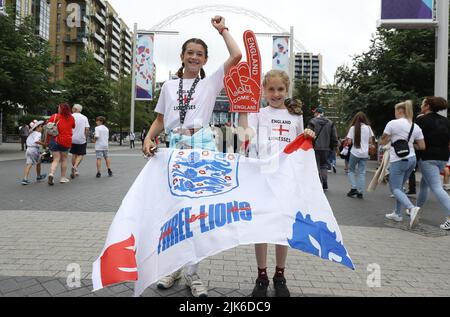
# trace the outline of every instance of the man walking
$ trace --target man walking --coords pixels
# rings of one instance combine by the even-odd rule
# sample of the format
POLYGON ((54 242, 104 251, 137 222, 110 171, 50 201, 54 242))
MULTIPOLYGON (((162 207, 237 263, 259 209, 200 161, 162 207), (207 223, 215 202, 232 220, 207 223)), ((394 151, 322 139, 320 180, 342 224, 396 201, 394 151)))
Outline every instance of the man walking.
POLYGON ((90 126, 87 117, 81 114, 82 110, 82 106, 76 103, 72 108, 73 116, 75 120, 75 128, 73 129, 72 146, 70 152, 72 155, 72 167, 70 177, 73 179, 79 175, 78 168, 86 154, 87 142, 87 138, 89 134, 89 130, 90 126))
POLYGON ((19 133, 21 141, 21 151, 24 151, 27 147, 26 142, 29 135, 29 128, 27 124, 25 123, 24 122, 20 128, 19 126, 19 133))
POLYGON ((129 134, 130 147, 131 149, 135 148, 135 133, 131 131, 129 134))
POLYGON ((337 133, 336 128, 333 122, 324 116, 324 112, 323 108, 319 106, 314 111, 314 117, 308 124, 308 128, 314 131, 316 135, 316 138, 314 142, 314 147, 316 158, 317 165, 319 170, 319 174, 322 184, 323 190, 328 190, 328 184, 327 180, 328 174, 328 158, 331 151, 335 151, 338 143, 337 133))

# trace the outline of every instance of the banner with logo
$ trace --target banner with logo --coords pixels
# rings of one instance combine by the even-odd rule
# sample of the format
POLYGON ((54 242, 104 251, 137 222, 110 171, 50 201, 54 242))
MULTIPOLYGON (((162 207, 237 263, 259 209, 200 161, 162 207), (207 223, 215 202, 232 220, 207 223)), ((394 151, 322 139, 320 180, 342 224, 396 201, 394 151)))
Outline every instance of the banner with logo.
POLYGON ((274 36, 273 39, 272 62, 272 69, 284 71, 288 74, 290 73, 289 66, 290 68, 290 47, 289 42, 290 38, 285 36, 274 36))
POLYGON ((392 19, 433 19, 433 12, 434 0, 382 0, 382 12, 381 17, 383 20, 392 19))
POLYGON ((135 100, 149 101, 153 99, 154 70, 154 34, 137 34, 136 52, 135 63, 136 66, 135 71, 136 91, 136 95, 135 100))
POLYGON ((288 246, 355 269, 344 244, 341 233, 320 183, 312 143, 301 135, 280 153, 267 160, 250 159, 238 155, 199 150, 160 149, 144 168, 128 192, 109 230, 104 248, 93 266, 92 278, 94 290, 125 281, 135 281, 135 292, 137 296, 160 278, 188 264, 192 264, 231 248, 256 243, 270 243, 288 246))

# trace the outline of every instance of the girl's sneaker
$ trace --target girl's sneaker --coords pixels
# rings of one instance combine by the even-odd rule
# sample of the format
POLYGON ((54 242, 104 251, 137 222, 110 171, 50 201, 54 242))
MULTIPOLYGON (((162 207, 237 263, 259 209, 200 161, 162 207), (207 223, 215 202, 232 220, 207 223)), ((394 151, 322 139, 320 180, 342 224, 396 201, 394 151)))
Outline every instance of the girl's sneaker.
POLYGON ((278 297, 290 297, 290 293, 288 287, 287 289, 286 280, 284 277, 274 277, 273 280, 275 292, 275 296, 278 297))
POLYGON ((69 178, 63 177, 60 179, 60 183, 68 183, 71 181, 68 179, 69 178))
POLYGON ((23 185, 27 185, 31 184, 31 181, 27 180, 28 179, 23 179, 21 183, 23 185))
POLYGON ((450 230, 450 219, 447 219, 445 223, 441 225, 440 226, 441 229, 446 230, 450 230))
POLYGON ((394 212, 390 214, 386 214, 385 217, 388 219, 393 220, 397 222, 402 222, 403 220, 403 218, 398 215, 394 212))
POLYGON ((194 297, 208 297, 207 287, 204 285, 197 273, 195 273, 191 275, 185 275, 186 285, 187 286, 191 289, 191 292, 194 297))
POLYGON ((261 278, 258 277, 256 280, 256 284, 252 292, 252 297, 256 297, 259 298, 263 297, 267 297, 267 291, 269 284, 269 279, 265 279, 261 278))
POLYGON ((53 174, 49 174, 48 179, 48 183, 51 187, 52 186, 54 185, 53 178, 54 180, 54 176, 53 174))

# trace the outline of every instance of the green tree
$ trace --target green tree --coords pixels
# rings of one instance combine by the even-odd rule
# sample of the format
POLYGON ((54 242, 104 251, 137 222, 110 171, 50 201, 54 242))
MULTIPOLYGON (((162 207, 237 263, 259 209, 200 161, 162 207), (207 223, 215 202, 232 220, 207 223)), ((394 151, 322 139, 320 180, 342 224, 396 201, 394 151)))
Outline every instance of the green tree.
MULTIPOLYGON (((113 105, 108 112, 109 124, 122 135, 123 132, 130 132, 131 83, 131 76, 127 77, 121 77, 117 83, 113 85, 113 96, 114 98, 113 105)), ((156 91, 153 101, 135 101, 135 120, 134 124, 135 128, 135 132, 140 132, 145 126, 148 130, 150 124, 152 123, 156 116, 154 110, 159 97, 159 91, 156 91)), ((122 145, 122 138, 120 141, 120 145, 122 145)))
POLYGON ((320 103, 320 91, 319 87, 315 86, 310 86, 307 81, 296 81, 295 84, 294 97, 302 101, 303 103, 303 113, 305 125, 312 119, 313 115, 312 110, 316 108, 320 103))
POLYGON ((47 102, 48 95, 51 88, 49 81, 51 75, 48 69, 54 62, 48 43, 35 34, 35 28, 31 18, 26 18, 20 26, 16 26, 15 21, 12 17, 0 15, 0 103, 0 108, 5 119, 8 114, 17 113, 20 104, 25 112, 39 113, 47 102))
POLYGON ((344 110, 346 119, 351 118, 357 111, 362 111, 367 114, 377 135, 381 134, 387 122, 394 118, 393 106, 397 103, 407 99, 414 100, 418 109, 418 99, 433 94, 434 86, 434 44, 435 38, 432 30, 392 30, 378 29, 377 33, 372 40, 371 45, 368 51, 353 58, 353 63, 351 67, 343 66, 339 68, 336 75, 337 83, 343 87, 348 98, 344 110))
POLYGON ((111 81, 106 74, 104 68, 94 58, 93 53, 85 53, 77 63, 66 70, 64 79, 61 84, 63 91, 64 99, 70 103, 77 103, 83 105, 83 112, 90 120, 94 120, 98 116, 105 116, 109 121, 108 114, 113 107, 114 94, 111 81))

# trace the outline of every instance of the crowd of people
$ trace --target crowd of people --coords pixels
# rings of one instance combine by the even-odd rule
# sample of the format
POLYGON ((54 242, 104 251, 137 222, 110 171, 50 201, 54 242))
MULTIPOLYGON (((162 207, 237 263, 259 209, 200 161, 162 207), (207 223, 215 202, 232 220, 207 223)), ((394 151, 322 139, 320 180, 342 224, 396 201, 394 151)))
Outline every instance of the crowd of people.
MULTIPOLYGON (((54 186, 55 176, 59 165, 60 167, 60 177, 59 182, 63 184, 71 181, 66 177, 68 165, 69 152, 72 154, 70 178, 74 179, 79 176, 79 167, 84 157, 87 153, 87 143, 90 131, 90 127, 88 118, 82 114, 82 106, 76 103, 72 108, 66 103, 58 105, 58 111, 49 118, 47 122, 34 120, 30 124, 27 130, 21 126, 21 131, 27 131, 28 135, 25 140, 26 150, 26 164, 24 172, 24 176, 21 183, 24 185, 32 184, 29 177, 32 166, 36 165, 36 181, 41 182, 47 178, 49 186, 54 186), (53 158, 48 175, 41 173, 41 158, 40 147, 50 149, 53 158)), ((101 177, 102 158, 106 164, 108 176, 113 175, 110 165, 109 152, 109 129, 105 126, 106 120, 104 117, 100 116, 95 119, 96 125, 94 135, 95 149, 97 161, 97 178, 101 177)))
MULTIPOLYGON (((410 217, 410 226, 414 227, 418 222, 430 189, 437 197, 448 216, 440 228, 450 231, 450 198, 443 188, 440 175, 449 159, 449 129, 447 119, 436 113, 447 108, 447 101, 438 97, 428 97, 423 100, 421 116, 413 124, 413 107, 410 101, 402 102, 395 106, 395 119, 387 124, 380 142, 384 145, 392 144, 384 157, 385 172, 389 171, 389 186, 396 200, 395 211, 385 215, 390 221, 403 221, 403 209, 410 217), (403 188, 417 164, 422 176, 417 204, 412 204, 403 188)), ((216 98, 223 88, 224 76, 231 68, 239 63, 242 57, 241 51, 225 25, 224 17, 216 16, 210 21, 225 42, 229 56, 212 75, 207 77, 203 68, 208 59, 208 47, 202 40, 195 38, 185 41, 180 54, 182 65, 178 72, 178 78, 164 82, 155 110, 157 116, 149 130, 141 132, 142 150, 146 156, 154 156, 158 149, 158 136, 163 132, 169 135, 168 142, 169 148, 186 149, 200 149, 217 151, 217 144, 210 123, 216 98)), ((290 78, 284 71, 273 70, 265 74, 262 85, 268 106, 256 114, 239 114, 239 127, 251 132, 244 137, 244 154, 250 155, 249 144, 253 144, 255 158, 265 158, 275 150, 283 148, 301 134, 312 139, 321 183, 324 191, 329 190, 328 174, 331 169, 336 173, 336 152, 339 147, 338 133, 335 124, 325 116, 325 110, 319 106, 314 110, 314 118, 305 125, 301 102, 287 98, 290 86, 290 78), (280 131, 276 135, 266 131, 280 131)), ((39 145, 48 146, 55 156, 48 175, 48 184, 53 186, 57 166, 61 169, 60 183, 70 182, 65 176, 69 149, 72 154, 71 178, 78 177, 80 164, 86 154, 86 142, 90 127, 87 118, 81 114, 82 106, 75 105, 72 112, 68 104, 61 104, 59 110, 47 122, 37 121, 30 125, 31 132, 26 141, 29 147, 26 154, 27 162, 23 184, 29 184, 28 176, 32 165, 36 165, 38 181, 45 179, 46 175, 41 173, 38 151, 39 145), (57 134, 52 132, 57 125, 57 134), (42 142, 40 133, 44 134, 42 142)), ((368 117, 360 111, 353 118, 346 136, 342 141, 340 154, 345 158, 350 190, 347 195, 351 198, 364 199, 367 161, 376 149, 375 138, 368 117)), ((198 275, 198 263, 188 265, 157 281, 157 288, 168 289, 183 276, 194 297, 208 297, 207 287, 198 275)), ((109 132, 104 117, 97 117, 95 132, 97 167, 96 177, 101 177, 102 158, 106 163, 108 175, 112 176, 108 151, 109 132)), ((258 276, 252 293, 253 297, 266 297, 269 284, 267 268, 267 244, 257 244, 255 250, 258 276)), ((272 279, 276 297, 290 297, 285 274, 287 246, 277 245, 276 249, 276 265, 272 279)), ((134 147, 135 133, 129 133, 130 147, 134 147)))

